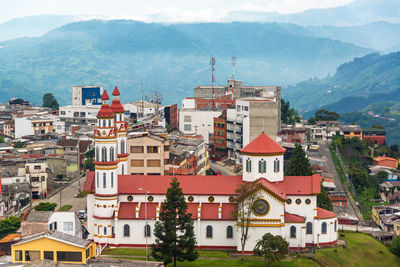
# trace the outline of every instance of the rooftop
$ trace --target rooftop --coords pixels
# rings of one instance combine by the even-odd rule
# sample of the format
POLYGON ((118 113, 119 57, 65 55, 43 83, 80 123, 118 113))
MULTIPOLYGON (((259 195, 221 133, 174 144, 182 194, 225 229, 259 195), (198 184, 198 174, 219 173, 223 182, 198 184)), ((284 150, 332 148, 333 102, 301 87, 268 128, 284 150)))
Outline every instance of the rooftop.
POLYGON ((283 154, 286 150, 267 135, 263 132, 245 147, 241 149, 241 152, 245 154, 283 154))

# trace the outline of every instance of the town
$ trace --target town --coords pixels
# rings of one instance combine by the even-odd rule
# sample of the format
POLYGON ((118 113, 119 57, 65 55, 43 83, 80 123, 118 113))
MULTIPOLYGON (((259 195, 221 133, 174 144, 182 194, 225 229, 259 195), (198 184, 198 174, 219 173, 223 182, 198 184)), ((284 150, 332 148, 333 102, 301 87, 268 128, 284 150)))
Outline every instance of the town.
POLYGON ((1 158, 0 237, 0 262, 19 264, 43 261, 86 264, 100 266, 111 264, 123 266, 138 266, 152 257, 147 266, 159 266, 163 261, 158 255, 155 243, 159 237, 156 230, 164 216, 163 203, 168 203, 169 188, 180 187, 187 212, 191 214, 189 226, 184 232, 192 232, 199 252, 191 251, 195 258, 206 259, 206 251, 223 251, 243 258, 246 254, 264 255, 256 250, 264 233, 282 237, 292 255, 317 255, 330 248, 338 249, 350 246, 345 237, 364 233, 381 245, 390 245, 400 234, 400 213, 399 146, 386 146, 386 130, 380 125, 363 129, 357 124, 346 125, 339 123, 339 114, 323 109, 318 110, 312 118, 305 120, 281 98, 281 86, 250 86, 235 78, 233 73, 225 86, 201 85, 194 87, 193 96, 183 98, 181 102, 164 106, 160 92, 148 92, 135 102, 121 104, 119 88, 104 88, 100 85, 72 86, 72 105, 60 106, 52 94, 44 94, 42 106, 31 105, 28 99, 13 98, 0 107, 1 158), (119 258, 116 248, 126 249, 125 259, 119 258))

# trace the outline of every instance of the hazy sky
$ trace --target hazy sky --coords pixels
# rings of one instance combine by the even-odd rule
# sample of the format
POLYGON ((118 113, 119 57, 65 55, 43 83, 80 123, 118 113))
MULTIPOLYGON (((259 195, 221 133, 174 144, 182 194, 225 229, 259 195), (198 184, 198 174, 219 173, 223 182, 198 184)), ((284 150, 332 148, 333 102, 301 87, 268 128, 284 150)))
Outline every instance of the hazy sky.
POLYGON ((312 8, 323 8, 344 5, 354 0, 0 0, 0 24, 12 18, 43 14, 76 15, 86 15, 101 16, 113 18, 130 18, 142 20, 153 20, 156 18, 168 21, 183 21, 187 22, 196 21, 217 21, 229 11, 236 10, 277 12, 282 13, 291 13, 303 11, 312 8))

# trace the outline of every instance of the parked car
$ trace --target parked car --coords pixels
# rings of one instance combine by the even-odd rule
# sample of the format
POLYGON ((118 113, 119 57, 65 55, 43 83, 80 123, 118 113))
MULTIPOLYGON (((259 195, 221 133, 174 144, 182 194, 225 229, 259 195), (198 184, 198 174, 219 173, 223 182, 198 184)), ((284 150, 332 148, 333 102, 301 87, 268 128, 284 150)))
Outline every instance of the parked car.
POLYGON ((78 218, 81 219, 86 219, 87 217, 87 211, 85 210, 79 210, 78 213, 78 218))

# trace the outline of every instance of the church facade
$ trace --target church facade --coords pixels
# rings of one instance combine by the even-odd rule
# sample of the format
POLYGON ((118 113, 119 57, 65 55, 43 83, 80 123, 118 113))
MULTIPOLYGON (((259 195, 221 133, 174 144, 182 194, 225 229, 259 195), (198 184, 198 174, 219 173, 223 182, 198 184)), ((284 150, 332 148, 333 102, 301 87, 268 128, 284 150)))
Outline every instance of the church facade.
MULTIPOLYGON (((235 200, 235 189, 243 183, 257 182, 257 187, 249 194, 255 196, 250 220, 249 233, 245 251, 251 252, 257 241, 266 233, 280 235, 286 239, 291 249, 301 249, 311 246, 322 246, 335 244, 338 237, 338 226, 336 214, 317 207, 317 196, 320 192, 321 179, 319 175, 305 176, 283 176, 283 158, 285 149, 263 133, 241 150, 243 158, 243 176, 177 176, 188 204, 188 210, 192 215, 198 248, 240 250, 240 224, 232 214, 238 209, 235 200)), ((84 189, 88 193, 87 200, 89 238, 97 243, 118 247, 144 247, 146 243, 151 244, 155 239, 153 232, 155 223, 159 218, 159 213, 172 177, 156 175, 127 175, 127 149, 126 145, 127 125, 123 118, 123 109, 119 99, 119 92, 116 86, 112 94, 114 98, 110 107, 108 103, 109 98, 105 90, 102 97, 103 103, 97 116, 98 122, 94 135, 95 141, 95 171, 87 173, 84 189)))

